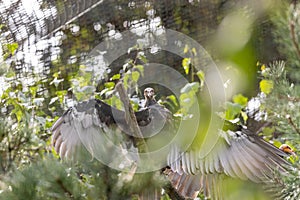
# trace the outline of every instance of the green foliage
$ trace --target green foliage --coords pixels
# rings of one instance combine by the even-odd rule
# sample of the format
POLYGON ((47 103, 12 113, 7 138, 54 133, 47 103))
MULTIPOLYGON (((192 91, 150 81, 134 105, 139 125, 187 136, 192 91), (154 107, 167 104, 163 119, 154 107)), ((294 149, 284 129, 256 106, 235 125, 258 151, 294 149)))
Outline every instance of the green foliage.
POLYGON ((131 88, 135 88, 136 93, 138 93, 138 86, 137 84, 139 79, 144 76, 144 66, 140 64, 137 64, 138 62, 145 63, 147 62, 147 60, 144 53, 142 49, 138 45, 129 50, 132 51, 136 51, 136 56, 134 60, 130 59, 123 65, 123 69, 125 72, 123 75, 123 79, 124 87, 127 89, 131 88))
POLYGON ((189 58, 184 58, 182 61, 182 65, 186 74, 189 74, 190 65, 191 63, 191 59, 189 58))
MULTIPOLYGON (((0 164, 0 171, 3 173, 11 172, 9 171, 14 167, 21 167, 29 163, 34 160, 38 157, 43 157, 44 147, 46 141, 44 141, 45 134, 43 134, 44 124, 45 123, 44 119, 41 119, 36 116, 32 118, 31 114, 26 111, 22 112, 19 110, 14 112, 11 117, 9 116, 6 118, 1 117, 0 124, 0 151, 1 155, 0 164), (13 117, 14 116, 18 120, 14 122, 13 117)), ((20 108, 13 108, 18 109, 20 108)))
MULTIPOLYGON (((148 61, 141 43, 129 49, 127 53, 132 53, 136 56, 126 60, 122 72, 116 72, 111 76, 104 75, 105 81, 97 86, 98 81, 87 67, 79 64, 82 51, 86 52, 93 47, 87 42, 81 42, 80 35, 85 41, 98 39, 98 35, 84 26, 80 26, 79 32, 75 33, 64 31, 66 38, 62 44, 69 47, 61 53, 61 57, 51 63, 50 76, 45 80, 41 74, 34 74, 31 81, 25 78, 19 78, 14 69, 1 64, 1 70, 0 74, 6 84, 1 88, 0 109, 0 154, 1 188, 0 199, 136 199, 133 194, 152 185, 162 186, 165 180, 158 179, 156 174, 135 175, 132 182, 121 178, 126 175, 110 169, 96 161, 77 163, 71 165, 58 161, 57 156, 50 144, 50 127, 57 118, 68 106, 66 100, 71 99, 75 101, 87 100, 92 97, 100 98, 119 109, 124 106, 115 93, 114 88, 117 82, 122 80, 127 90, 133 89, 140 94, 138 82, 144 75, 144 66, 148 61), (69 63, 71 58, 75 58, 76 62, 69 63)), ((289 6, 284 0, 281 11, 275 13, 273 21, 276 27, 274 33, 282 54, 287 61, 287 71, 282 61, 267 66, 262 64, 259 74, 261 79, 257 87, 263 94, 261 100, 261 109, 267 113, 267 120, 272 121, 272 127, 263 128, 260 135, 268 140, 278 147, 283 143, 287 143, 297 152, 300 148, 300 119, 299 108, 300 104, 299 65, 299 54, 296 43, 300 39, 298 21, 299 4, 289 6)), ((251 44, 252 23, 257 19, 248 9, 247 12, 238 11, 224 19, 221 24, 225 24, 231 21, 230 26, 222 26, 217 33, 216 43, 221 44, 220 53, 224 60, 239 66, 243 74, 239 77, 242 81, 251 82, 255 74, 256 67, 249 67, 255 60, 253 54, 254 50, 251 44)), ((179 116, 188 117, 189 110, 196 101, 199 94, 204 87, 205 79, 205 71, 194 71, 193 62, 197 54, 195 48, 185 45, 183 51, 186 56, 179 64, 184 76, 188 77, 191 82, 181 89, 179 101, 174 95, 162 96, 161 102, 179 116)), ((226 111, 220 115, 224 119, 233 123, 242 124, 248 119, 244 111, 249 99, 241 94, 232 97, 232 102, 226 102, 226 111)), ((294 163, 295 169, 290 175, 284 178, 287 187, 283 192, 287 199, 299 199, 299 158, 290 156, 290 162, 294 163)), ((188 21, 182 19, 181 15, 184 10, 177 7, 174 11, 175 24, 182 26, 182 32, 189 33, 193 27, 188 21)), ((3 57, 7 59, 14 55, 18 48, 17 42, 3 45, 3 57)), ((236 199, 247 198, 251 192, 247 186, 242 187, 239 196, 230 195, 236 199)), ((209 122, 205 117, 209 118, 211 113, 205 112, 203 130, 209 122)), ((238 188, 239 184, 224 184, 231 188, 238 188)), ((59 12, 63 11, 62 1, 58 1, 59 12)), ((263 198, 260 193, 254 193, 255 199, 263 198)), ((139 108, 136 101, 132 101, 135 111, 139 108)), ((199 105, 204 111, 208 105, 199 105)), ((163 195, 162 199, 170 199, 167 195, 163 195)), ((203 194, 199 194, 200 198, 204 199, 203 194)))
POLYGON ((197 82, 192 82, 194 83, 189 83, 187 84, 181 89, 180 94, 181 92, 180 98, 181 112, 184 116, 188 115, 189 111, 189 110, 193 104, 197 101, 196 97, 196 93, 198 92, 200 88, 200 84, 197 82))
POLYGON ((8 59, 7 58, 14 55, 18 48, 18 43, 8 43, 2 46, 4 55, 3 56, 4 59, 8 59))
POLYGON ((95 199, 109 199, 106 197, 107 189, 104 182, 109 180, 102 179, 102 174, 107 173, 100 168, 101 164, 89 161, 87 168, 79 168, 62 163, 48 156, 47 157, 21 170, 14 170, 7 178, 6 187, 10 187, 0 194, 0 198, 9 200, 18 199, 95 199), (98 165, 98 172, 94 166, 94 165, 98 165), (89 171, 82 171, 87 170, 89 171))
MULTIPOLYGON (((288 80, 284 62, 275 62, 267 66, 262 64, 259 72, 261 80, 259 84, 261 92, 258 96, 260 103, 259 111, 266 113, 267 118, 265 120, 272 122, 271 126, 264 127, 259 134, 259 135, 279 148, 283 143, 287 144, 297 153, 300 147, 300 132, 299 125, 300 116, 297 108, 300 106, 298 99, 300 92, 296 83, 292 83, 288 80)), ((286 159, 293 164, 293 168, 289 175, 285 176, 279 175, 278 179, 274 178, 274 181, 282 180, 286 184, 282 192, 281 190, 281 197, 285 199, 299 199, 300 191, 299 187, 300 183, 299 174, 300 164, 298 156, 290 156, 286 159)), ((244 109, 248 102, 247 98, 240 94, 233 96, 233 102, 227 102, 225 113, 220 115, 226 120, 232 122, 231 124, 225 123, 224 130, 233 129, 232 123, 246 125, 245 123, 248 118, 245 114, 244 109), (239 121, 241 117, 244 121, 239 121)), ((276 188, 274 188, 274 193, 276 193, 276 188)))
MULTIPOLYGON (((45 160, 37 163, 23 170, 19 170, 14 172, 11 176, 8 182, 10 189, 2 193, 0 197, 10 200, 11 199, 18 199, 21 197, 28 199, 52 199, 56 198, 61 199, 81 199, 80 191, 84 188, 80 188, 80 182, 76 177, 75 173, 73 169, 58 163, 58 162, 48 158, 45 160)), ((82 195, 86 194, 83 191, 82 195)))
POLYGON ((233 102, 242 106, 243 108, 247 106, 248 100, 249 99, 241 94, 236 94, 238 95, 233 96, 233 102))
POLYGON ((273 87, 273 81, 269 80, 261 80, 260 83, 260 89, 263 93, 268 94, 272 91, 273 87))
POLYGON ((270 13, 270 17, 272 21, 272 24, 276 27, 272 31, 281 57, 285 59, 287 64, 286 69, 292 82, 298 82, 300 77, 299 68, 300 64, 299 60, 300 56, 299 45, 300 31, 299 33, 300 27, 298 24, 299 16, 298 14, 299 10, 299 2, 295 1, 288 1, 280 0, 278 5, 281 5, 276 9, 275 9, 270 13))
POLYGON ((182 61, 181 65, 184 70, 185 74, 189 76, 191 81, 194 82, 195 80, 195 76, 197 76, 198 77, 200 81, 201 87, 203 86, 205 80, 205 76, 204 72, 200 70, 198 71, 194 69, 193 62, 194 62, 197 55, 197 51, 194 47, 190 47, 187 45, 185 45, 183 52, 187 57, 183 58, 182 61))
POLYGON ((205 79, 205 73, 201 70, 200 70, 196 73, 200 81, 200 83, 201 89, 204 85, 205 79))
POLYGON ((230 121, 231 120, 237 119, 236 118, 240 113, 242 110, 242 106, 239 104, 235 103, 227 102, 226 106, 225 117, 224 117, 225 119, 230 121))

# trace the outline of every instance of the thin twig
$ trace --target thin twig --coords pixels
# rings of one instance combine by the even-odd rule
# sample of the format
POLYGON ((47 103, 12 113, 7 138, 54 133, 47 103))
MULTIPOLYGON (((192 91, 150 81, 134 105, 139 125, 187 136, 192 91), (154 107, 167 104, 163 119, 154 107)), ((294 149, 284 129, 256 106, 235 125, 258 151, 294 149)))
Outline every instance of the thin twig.
POLYGON ((296 132, 300 135, 300 130, 297 126, 293 121, 291 117, 290 116, 287 118, 292 127, 294 128, 296 132))
POLYGON ((300 98, 298 97, 291 97, 283 95, 279 95, 278 97, 279 99, 283 99, 294 102, 300 102, 300 98))
MULTIPOLYGON (((300 49, 296 38, 295 25, 295 21, 293 18, 290 22, 290 28, 291 38, 294 46, 295 46, 297 54, 298 54, 298 57, 300 57, 300 49)), ((292 2, 293 6, 293 9, 296 13, 296 1, 294 1, 292 2)))
POLYGON ((61 179, 56 179, 56 183, 60 186, 65 193, 69 195, 68 196, 72 199, 73 199, 73 195, 72 192, 67 189, 64 185, 61 179))

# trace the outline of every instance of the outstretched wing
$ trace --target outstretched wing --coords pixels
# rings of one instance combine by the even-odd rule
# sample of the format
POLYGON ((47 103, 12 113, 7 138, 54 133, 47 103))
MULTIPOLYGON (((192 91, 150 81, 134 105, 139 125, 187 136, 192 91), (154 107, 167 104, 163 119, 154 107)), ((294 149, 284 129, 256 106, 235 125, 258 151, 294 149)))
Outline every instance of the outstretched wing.
POLYGON ((153 136, 158 134, 162 137, 167 137, 166 132, 170 133, 173 131, 174 127, 173 116, 171 112, 163 106, 157 103, 152 105, 151 105, 147 108, 148 112, 142 111, 144 112, 140 113, 141 111, 137 113, 136 112, 136 116, 141 115, 143 115, 143 117, 137 117, 137 120, 139 124, 143 124, 144 125, 140 125, 140 129, 144 137, 145 138, 149 138, 153 136), (145 123, 140 123, 141 121, 145 122, 145 118, 149 120, 145 123))
POLYGON ((245 129, 235 132, 230 131, 226 132, 220 131, 221 136, 209 154, 203 158, 200 157, 201 149, 197 150, 191 150, 183 153, 179 148, 175 147, 172 149, 168 157, 168 164, 170 167, 171 172, 169 177, 174 186, 181 195, 191 198, 193 198, 197 195, 199 191, 209 188, 209 183, 213 180, 207 175, 212 174, 224 173, 229 176, 233 177, 237 177, 245 180, 249 179, 255 182, 261 182, 272 176, 275 170, 284 171, 289 164, 282 157, 287 155, 277 148, 261 139, 261 138, 245 129), (189 184, 179 184, 184 182, 189 184))
MULTIPOLYGON (((120 157, 124 157, 124 149, 128 149, 133 148, 133 143, 124 132, 130 130, 126 120, 125 113, 122 111, 114 108, 99 100, 91 100, 80 103, 76 106, 69 109, 56 121, 52 127, 53 136, 52 137, 52 143, 56 151, 60 156, 62 158, 75 158, 77 154, 76 150, 85 147, 91 155, 101 161, 108 163, 112 162, 113 157, 115 161, 120 157), (113 152, 117 155, 107 155, 107 152, 113 152), (110 149, 114 149, 114 151, 110 151, 110 149)), ((138 122, 147 125, 150 112, 146 109, 136 113, 136 115, 138 122)), ((137 158, 133 158, 135 161, 137 158)))

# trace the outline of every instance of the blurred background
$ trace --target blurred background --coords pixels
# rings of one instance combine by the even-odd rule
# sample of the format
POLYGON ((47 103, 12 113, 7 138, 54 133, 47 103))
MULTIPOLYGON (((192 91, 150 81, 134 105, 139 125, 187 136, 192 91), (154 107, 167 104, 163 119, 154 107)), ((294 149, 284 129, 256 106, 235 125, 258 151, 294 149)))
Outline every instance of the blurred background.
MULTIPOLYGON (((234 120, 243 115, 243 110, 250 98, 260 97, 260 109, 267 113, 267 119, 272 122, 272 127, 262 132, 261 136, 278 147, 283 143, 287 143, 297 152, 300 146, 300 116, 299 112, 300 92, 300 61, 300 5, 297 0, 255 0, 251 1, 233 0, 164 0, 160 1, 86 0, 0 0, 0 177, 0 199, 136 199, 135 194, 139 187, 147 187, 146 183, 129 183, 120 178, 120 173, 109 168, 96 161, 73 165, 61 162, 50 144, 51 136, 50 128, 54 121, 70 106, 93 95, 117 107, 121 107, 121 102, 113 93, 114 86, 119 79, 129 73, 133 81, 126 83, 132 87, 132 101, 142 98, 142 91, 147 86, 154 87, 158 93, 156 98, 174 113, 185 112, 179 109, 180 99, 176 99, 168 88, 157 84, 139 85, 137 80, 143 78, 136 75, 135 70, 146 70, 147 76, 155 78, 157 72, 147 69, 147 63, 160 63, 168 66, 177 71, 191 83, 198 82, 200 88, 206 76, 191 64, 198 58, 193 46, 181 43, 184 58, 153 46, 147 49, 143 49, 148 40, 162 37, 166 29, 174 30, 189 36, 204 47, 216 64, 224 82, 227 103, 223 117, 227 120, 234 120), (139 42, 111 63, 106 63, 108 53, 117 51, 115 43, 119 41, 124 31, 128 31, 134 38, 139 37, 139 42), (97 52, 97 61, 90 58, 91 52, 101 42, 106 48, 97 52)), ((300 199, 300 184, 299 173, 296 169, 293 175, 278 180, 284 189, 269 188, 269 193, 252 183, 238 180, 228 180, 224 186, 224 199, 274 199, 269 195, 275 191, 280 193, 287 199, 300 199)), ((299 170, 299 159, 290 157, 290 162, 299 170)), ((161 199, 171 199, 165 193, 161 199)), ((175 84, 177 80, 167 80, 175 84)), ((200 194, 199 199, 204 197, 200 194)))

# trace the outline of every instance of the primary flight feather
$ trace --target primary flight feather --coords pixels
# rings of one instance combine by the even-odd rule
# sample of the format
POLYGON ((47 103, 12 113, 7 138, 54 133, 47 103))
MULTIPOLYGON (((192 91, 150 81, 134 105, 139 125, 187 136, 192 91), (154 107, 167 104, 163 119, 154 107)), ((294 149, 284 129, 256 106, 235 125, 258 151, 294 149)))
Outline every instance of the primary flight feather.
MULTIPOLYGON (((283 157, 294 152, 286 146, 283 146, 279 149, 264 140, 250 130, 242 128, 238 131, 219 131, 216 143, 210 152, 204 157, 200 156, 202 149, 193 149, 183 150, 180 145, 172 144, 166 159, 166 165, 164 169, 164 174, 167 175, 172 185, 183 198, 195 198, 201 190, 205 195, 217 198, 218 194, 213 188, 214 184, 218 181, 218 174, 225 174, 231 177, 238 178, 255 182, 262 182, 273 176, 274 170, 285 172, 286 168, 289 164, 283 157)), ((128 147, 128 141, 131 141, 130 147, 137 149, 134 142, 134 138, 128 132, 130 128, 126 120, 125 113, 99 100, 94 99, 81 103, 76 106, 69 109, 56 121, 52 127, 52 144, 61 158, 71 159, 76 157, 76 149, 83 146, 92 156, 102 160, 109 158, 104 154, 109 154, 109 140, 117 135, 121 136, 119 140, 121 146, 128 147), (123 146, 125 142, 127 146, 123 146)), ((172 113, 164 107, 156 102, 153 88, 145 88, 144 93, 145 101, 144 108, 135 113, 136 119, 143 135, 146 138, 156 134, 161 134, 159 130, 171 130, 174 126, 174 122, 172 118, 172 113)), ((133 158, 125 158, 131 162, 138 162, 138 156, 133 158)), ((115 155, 115 159, 124 160, 124 156, 120 155, 115 155)), ((171 133, 168 135, 164 131, 165 137, 170 137, 171 133)))

